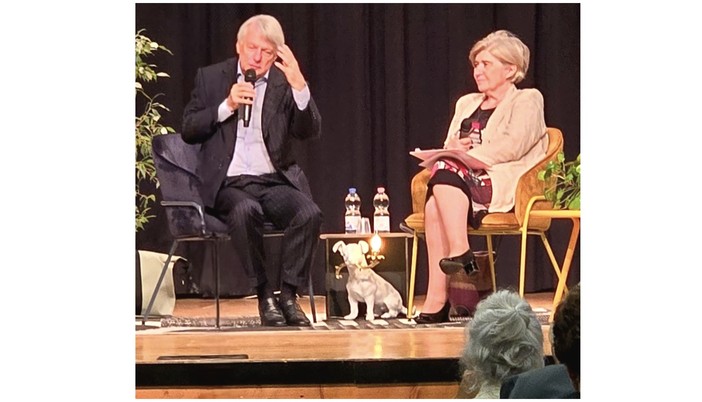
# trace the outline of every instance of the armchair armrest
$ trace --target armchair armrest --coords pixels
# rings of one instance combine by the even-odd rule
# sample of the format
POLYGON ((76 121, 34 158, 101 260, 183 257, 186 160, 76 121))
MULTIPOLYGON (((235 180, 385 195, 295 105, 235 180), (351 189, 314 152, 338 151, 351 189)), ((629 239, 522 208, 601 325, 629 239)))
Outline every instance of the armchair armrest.
POLYGON ((206 235, 205 215, 203 206, 193 201, 161 201, 161 205, 168 210, 166 211, 170 218, 169 222, 173 236, 194 235, 193 230, 194 225, 198 229, 200 235, 206 235), (198 214, 194 217, 191 210, 195 211, 198 214), (179 207, 182 211, 176 211, 179 207))
MULTIPOLYGON (((548 128, 547 131, 549 142, 545 157, 538 164, 523 174, 519 181, 517 186, 514 211, 520 225, 524 225, 525 218, 531 210, 536 210, 553 209, 553 204, 544 197, 545 188, 553 182, 547 183, 538 179, 538 173, 545 168, 550 161, 557 159, 558 152, 563 150, 563 139, 561 131, 555 128, 548 128)), ((528 221, 528 228, 536 227, 542 229, 547 229, 550 224, 550 218, 535 217, 528 221)))
POLYGON ((549 201, 544 197, 544 193, 547 183, 538 179, 538 172, 544 168, 549 160, 544 160, 525 173, 519 180, 516 193, 514 211, 516 217, 521 227, 528 221, 528 227, 544 230, 550 226, 551 219, 544 217, 533 217, 528 220, 528 215, 531 210, 547 210, 553 208, 553 203, 549 201))

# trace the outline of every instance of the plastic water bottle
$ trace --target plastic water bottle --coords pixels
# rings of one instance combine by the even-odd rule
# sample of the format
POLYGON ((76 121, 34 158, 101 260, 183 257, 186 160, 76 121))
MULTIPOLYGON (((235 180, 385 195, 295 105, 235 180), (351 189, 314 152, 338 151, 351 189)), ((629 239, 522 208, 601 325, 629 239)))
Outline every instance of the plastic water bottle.
POLYGON ((360 209, 361 201, 360 197, 357 193, 355 188, 349 188, 349 191, 345 198, 345 233, 355 233, 359 232, 361 221, 361 216, 360 209))
POLYGON ((389 198, 384 187, 378 187, 377 192, 373 200, 374 212, 373 225, 375 232, 390 232, 389 198))

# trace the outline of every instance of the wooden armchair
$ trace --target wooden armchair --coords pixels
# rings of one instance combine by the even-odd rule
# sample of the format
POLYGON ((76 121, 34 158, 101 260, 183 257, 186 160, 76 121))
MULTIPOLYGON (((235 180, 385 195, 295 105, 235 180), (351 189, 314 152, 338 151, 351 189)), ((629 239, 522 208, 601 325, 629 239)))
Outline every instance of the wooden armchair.
MULTIPOLYGON (((468 235, 486 235, 493 290, 496 289, 492 235, 521 235, 520 275, 519 284, 519 292, 522 297, 524 292, 527 235, 539 235, 545 247, 557 275, 560 280, 561 272, 545 233, 550 228, 551 218, 543 217, 528 217, 532 210, 552 209, 552 204, 543 198, 545 183, 536 177, 549 161, 556 159, 558 153, 563 150, 563 139, 562 132, 556 128, 546 128, 549 139, 549 145, 545 156, 538 164, 528 171, 520 178, 517 186, 514 211, 506 213, 491 213, 485 216, 479 229, 474 229, 468 226, 468 235)), ((424 233, 424 207, 430 173, 426 168, 414 176, 411 183, 413 213, 405 219, 405 226, 413 231, 413 240, 408 302, 408 311, 412 311, 413 307, 416 272, 418 240, 424 233)))

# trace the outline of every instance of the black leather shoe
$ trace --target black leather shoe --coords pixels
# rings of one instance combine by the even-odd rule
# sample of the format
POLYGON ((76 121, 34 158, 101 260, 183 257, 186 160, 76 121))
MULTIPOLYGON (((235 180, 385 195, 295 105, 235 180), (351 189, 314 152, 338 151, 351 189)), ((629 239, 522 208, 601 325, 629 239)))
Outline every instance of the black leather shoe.
POLYGON ((285 320, 289 326, 310 326, 311 324, 309 320, 295 299, 282 299, 280 302, 281 307, 285 320))
POLYGON ((268 326, 279 327, 286 326, 286 321, 274 297, 268 297, 260 300, 258 306, 262 326, 268 326))
POLYGON ((446 302, 442 309, 435 313, 420 313, 418 317, 415 320, 417 324, 435 324, 450 321, 449 317, 450 307, 451 307, 450 302, 446 302))
POLYGON ((473 253, 471 249, 468 249, 464 254, 454 257, 444 258, 440 260, 439 265, 441 269, 445 274, 450 275, 457 273, 462 269, 467 274, 480 270, 477 264, 473 253))

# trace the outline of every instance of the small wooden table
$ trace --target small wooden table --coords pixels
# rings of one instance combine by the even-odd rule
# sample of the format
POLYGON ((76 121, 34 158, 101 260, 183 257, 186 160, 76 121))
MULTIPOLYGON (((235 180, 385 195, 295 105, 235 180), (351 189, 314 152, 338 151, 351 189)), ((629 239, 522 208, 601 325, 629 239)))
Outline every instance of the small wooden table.
MULTIPOLYGON (((543 217, 555 219, 571 219, 573 224, 567 250, 562 264, 557 273, 558 277, 558 284, 554 296, 553 305, 550 318, 552 322, 555 310, 567 288, 566 284, 571 263, 577 241, 579 236, 580 220, 580 210, 532 210, 529 215, 529 218, 534 217, 543 217)), ((551 261, 556 265, 556 261, 551 261)))

